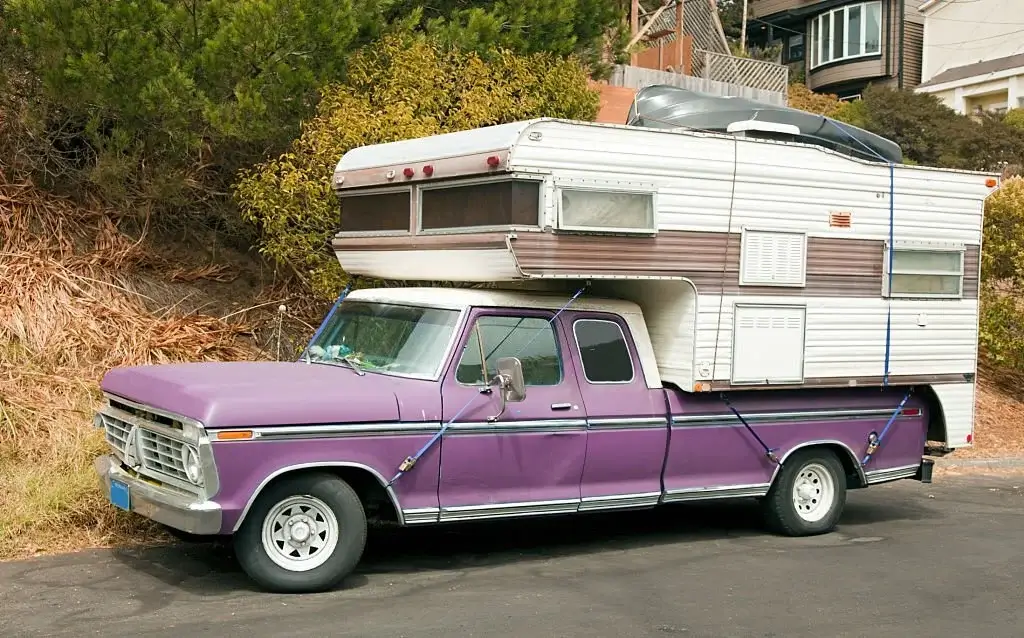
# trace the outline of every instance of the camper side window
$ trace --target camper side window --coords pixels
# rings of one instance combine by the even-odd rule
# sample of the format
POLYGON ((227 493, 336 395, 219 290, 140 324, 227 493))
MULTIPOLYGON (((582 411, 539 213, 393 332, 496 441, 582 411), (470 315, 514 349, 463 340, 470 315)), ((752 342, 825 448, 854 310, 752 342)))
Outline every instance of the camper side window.
POLYGON ((943 247, 897 246, 892 251, 891 284, 890 290, 890 259, 887 245, 884 260, 883 295, 889 297, 915 297, 960 298, 963 293, 964 265, 964 252, 963 248, 943 247))

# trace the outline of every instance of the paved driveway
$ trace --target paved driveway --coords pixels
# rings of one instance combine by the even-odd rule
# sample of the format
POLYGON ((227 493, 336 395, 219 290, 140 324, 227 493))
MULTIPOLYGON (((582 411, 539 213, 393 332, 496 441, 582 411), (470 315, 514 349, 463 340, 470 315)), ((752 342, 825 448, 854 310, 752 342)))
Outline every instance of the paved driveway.
POLYGON ((679 506, 656 512, 513 524, 482 524, 438 530, 392 530, 374 534, 361 571, 344 589, 326 594, 299 596, 267 595, 254 591, 225 548, 205 545, 134 551, 100 551, 0 564, 0 635, 7 637, 49 635, 273 637, 294 636, 438 637, 443 636, 592 637, 695 636, 735 637, 858 636, 872 637, 951 636, 1018 637, 1024 634, 1024 494, 1024 478, 951 479, 929 486, 907 481, 853 493, 839 532, 801 540, 771 536, 759 531, 754 509, 747 503, 679 506))

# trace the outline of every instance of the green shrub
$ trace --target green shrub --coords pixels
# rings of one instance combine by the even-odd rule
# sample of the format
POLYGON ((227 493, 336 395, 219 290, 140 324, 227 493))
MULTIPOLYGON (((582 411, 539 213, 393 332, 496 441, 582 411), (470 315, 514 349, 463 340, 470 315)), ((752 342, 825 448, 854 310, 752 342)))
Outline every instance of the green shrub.
POLYGON ((1016 108, 1008 111, 1002 119, 1003 123, 1007 125, 1020 130, 1024 130, 1024 108, 1016 108))
MULTIPOLYGON (((221 207, 237 170, 280 153, 301 133, 300 122, 313 114, 322 87, 343 80, 351 52, 391 30, 436 33, 443 42, 489 56, 498 47, 521 53, 545 52, 564 57, 577 51, 596 65, 603 52, 603 37, 623 30, 624 14, 617 0, 438 1, 386 0, 321 2, 312 0, 132 0, 0 0, 0 119, 24 129, 16 134, 0 130, 0 164, 11 172, 32 174, 45 186, 80 194, 84 188, 103 195, 110 203, 186 211, 206 202, 221 207)), ((621 37, 610 40, 613 57, 622 46, 621 37)))
POLYGON ((593 120, 600 104, 597 92, 588 87, 586 70, 573 58, 564 59, 548 54, 518 55, 506 50, 497 50, 486 64, 476 53, 459 52, 429 37, 392 34, 352 57, 346 82, 325 88, 315 116, 303 126, 303 132, 287 152, 244 173, 234 192, 244 218, 259 227, 263 252, 293 270, 319 295, 334 296, 343 276, 335 258, 326 247, 339 222, 339 205, 331 187, 332 170, 345 151, 363 145, 380 143, 545 116, 593 120))

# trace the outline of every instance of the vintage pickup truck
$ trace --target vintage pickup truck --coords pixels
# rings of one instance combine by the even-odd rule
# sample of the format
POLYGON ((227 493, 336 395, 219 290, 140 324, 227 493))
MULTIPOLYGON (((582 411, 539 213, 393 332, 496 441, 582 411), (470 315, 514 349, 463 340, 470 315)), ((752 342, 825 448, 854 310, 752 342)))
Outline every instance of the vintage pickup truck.
POLYGON ((230 536, 244 570, 264 588, 279 591, 313 591, 331 587, 357 567, 372 519, 408 526, 471 520, 648 508, 672 502, 741 497, 760 499, 769 527, 788 536, 825 533, 838 523, 849 490, 898 479, 931 480, 930 442, 941 452, 971 444, 973 436, 981 230, 985 200, 998 186, 995 175, 898 164, 898 146, 861 130, 858 151, 801 131, 839 125, 793 111, 767 123, 759 106, 745 122, 740 101, 723 100, 719 131, 622 126, 540 119, 353 149, 342 157, 331 180, 342 210, 333 247, 343 269, 356 279, 454 284, 354 289, 336 303, 298 361, 178 364, 113 369, 101 381, 107 400, 96 419, 112 449, 96 463, 112 504, 190 534, 230 536), (863 155, 878 148, 879 162, 863 155))
POLYGON ((692 394, 661 386, 651 363, 651 346, 640 308, 626 301, 580 297, 567 306, 563 296, 475 289, 395 288, 353 291, 334 312, 302 361, 180 364, 113 369, 101 383, 109 401, 96 418, 113 450, 96 463, 114 504, 182 531, 204 535, 232 535, 241 566, 264 588, 280 591, 314 591, 332 586, 354 569, 364 548, 368 516, 410 525, 479 519, 648 507, 680 501, 729 497, 760 497, 770 526, 787 535, 817 534, 831 530, 842 512, 847 490, 885 481, 931 475, 922 459, 928 415, 924 403, 900 390, 858 389, 732 393, 727 404, 718 394, 692 394), (867 465, 862 465, 871 434, 880 432, 894 418, 889 435, 867 465), (450 422, 440 442, 415 455, 450 422))

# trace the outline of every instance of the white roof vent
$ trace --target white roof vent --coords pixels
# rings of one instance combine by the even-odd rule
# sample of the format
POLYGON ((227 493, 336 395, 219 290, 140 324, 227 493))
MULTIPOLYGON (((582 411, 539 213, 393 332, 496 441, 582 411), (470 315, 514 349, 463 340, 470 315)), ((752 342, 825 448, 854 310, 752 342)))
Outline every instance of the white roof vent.
POLYGON ((800 135, 800 130, 798 126, 759 120, 744 120, 730 123, 727 128, 727 132, 735 134, 738 133, 745 133, 750 131, 763 132, 782 134, 788 134, 796 136, 800 135))

